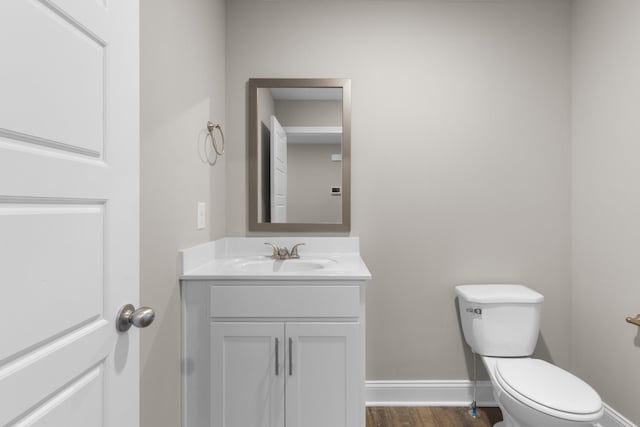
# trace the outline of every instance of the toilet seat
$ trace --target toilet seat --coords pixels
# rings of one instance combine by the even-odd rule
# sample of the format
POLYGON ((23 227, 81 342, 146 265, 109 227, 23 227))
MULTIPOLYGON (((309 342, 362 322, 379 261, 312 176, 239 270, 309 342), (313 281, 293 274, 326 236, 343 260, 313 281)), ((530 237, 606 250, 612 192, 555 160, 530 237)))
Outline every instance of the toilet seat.
POLYGON ((497 381, 504 391, 520 402, 541 412, 561 419, 581 422, 596 420, 602 415, 603 409, 600 397, 588 384, 570 373, 542 360, 526 358, 514 358, 497 360, 494 373, 497 381))

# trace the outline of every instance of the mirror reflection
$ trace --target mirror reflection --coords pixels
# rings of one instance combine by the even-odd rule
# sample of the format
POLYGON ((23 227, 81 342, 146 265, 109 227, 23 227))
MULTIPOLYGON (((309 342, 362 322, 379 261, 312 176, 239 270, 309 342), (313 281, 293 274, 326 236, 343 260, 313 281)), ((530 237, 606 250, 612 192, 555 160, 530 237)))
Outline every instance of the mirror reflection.
POLYGON ((250 203, 250 229, 270 229, 298 231, 327 230, 348 230, 348 178, 348 136, 345 132, 344 120, 349 118, 345 104, 345 87, 342 80, 321 80, 251 79, 250 84, 250 104, 251 127, 255 126, 255 135, 250 135, 250 165, 255 171, 250 170, 250 196, 255 203, 250 203), (299 225, 288 229, 286 225, 299 225))

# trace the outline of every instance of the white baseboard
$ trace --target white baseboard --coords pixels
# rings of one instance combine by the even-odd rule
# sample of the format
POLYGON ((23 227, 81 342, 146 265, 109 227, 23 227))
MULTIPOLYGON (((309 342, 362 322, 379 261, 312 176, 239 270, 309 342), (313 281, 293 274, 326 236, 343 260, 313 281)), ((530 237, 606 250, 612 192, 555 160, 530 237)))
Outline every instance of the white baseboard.
MULTIPOLYGON (((425 381, 367 381, 365 387, 365 398, 367 406, 469 406, 473 399, 473 382, 466 380, 427 380, 425 381)), ((605 403, 605 413, 603 419, 598 423, 598 427, 638 427, 605 403)), ((478 381, 476 393, 477 406, 496 407, 497 404, 493 396, 491 381, 478 381)))
MULTIPOLYGON (((366 381, 365 398, 367 406, 469 406, 473 399, 473 382, 466 380, 457 380, 447 381, 430 380, 426 381, 366 381)), ((477 406, 497 406, 493 397, 491 383, 487 381, 479 381, 476 393, 477 406)))

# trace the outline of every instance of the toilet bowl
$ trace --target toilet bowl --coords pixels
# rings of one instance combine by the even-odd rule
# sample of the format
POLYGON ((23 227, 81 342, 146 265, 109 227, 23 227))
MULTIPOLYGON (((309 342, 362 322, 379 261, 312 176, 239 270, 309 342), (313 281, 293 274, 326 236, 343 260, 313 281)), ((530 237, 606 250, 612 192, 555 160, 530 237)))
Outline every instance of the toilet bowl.
POLYGON ((502 427, 592 427, 602 416, 604 411, 600 397, 588 384, 572 374, 545 361, 529 357, 533 352, 538 335, 541 307, 543 295, 521 285, 464 285, 456 287, 461 321, 465 340, 476 354, 480 355, 490 377, 495 398, 502 411, 504 421, 495 425, 502 427))
POLYGON ((494 391, 494 396, 502 410, 505 421, 499 426, 510 427, 591 427, 603 416, 603 409, 600 397, 589 385, 577 377, 545 361, 529 358, 500 358, 483 356, 482 360, 490 376, 494 391))

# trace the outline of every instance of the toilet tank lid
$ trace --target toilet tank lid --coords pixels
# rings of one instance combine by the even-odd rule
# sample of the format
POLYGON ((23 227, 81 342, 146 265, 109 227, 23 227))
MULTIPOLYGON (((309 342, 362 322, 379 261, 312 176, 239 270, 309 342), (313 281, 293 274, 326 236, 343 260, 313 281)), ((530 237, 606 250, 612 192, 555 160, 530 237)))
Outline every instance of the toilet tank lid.
POLYGON ((516 284, 475 284, 471 285, 460 285, 455 287, 456 294, 467 301, 475 303, 482 303, 486 304, 497 303, 520 303, 524 304, 541 303, 544 299, 543 295, 525 286, 516 284))

